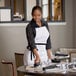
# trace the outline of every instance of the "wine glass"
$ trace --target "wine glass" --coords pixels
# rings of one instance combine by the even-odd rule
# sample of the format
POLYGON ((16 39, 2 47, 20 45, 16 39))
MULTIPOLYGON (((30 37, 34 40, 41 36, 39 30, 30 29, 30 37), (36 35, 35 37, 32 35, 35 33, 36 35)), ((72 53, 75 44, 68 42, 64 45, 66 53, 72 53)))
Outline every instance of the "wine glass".
POLYGON ((76 63, 76 58, 72 58, 73 68, 76 68, 76 65, 75 67, 76 63))

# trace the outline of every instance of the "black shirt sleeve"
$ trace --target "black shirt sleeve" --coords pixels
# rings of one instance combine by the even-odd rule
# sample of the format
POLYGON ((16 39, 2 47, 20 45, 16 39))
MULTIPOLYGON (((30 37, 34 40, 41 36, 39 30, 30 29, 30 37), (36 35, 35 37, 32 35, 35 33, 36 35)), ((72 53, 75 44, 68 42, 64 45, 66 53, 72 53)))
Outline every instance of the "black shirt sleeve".
MULTIPOLYGON (((46 50, 51 49, 51 45, 50 34, 47 40, 46 49, 48 49, 46 50)), ((48 24, 46 22, 46 26, 49 32, 48 24)))
POLYGON ((32 50, 36 48, 35 43, 34 37, 33 30, 30 24, 28 26, 27 24, 26 30, 26 34, 28 42, 28 46, 30 47, 31 51, 34 51, 32 50))
POLYGON ((50 35, 47 41, 46 48, 47 50, 52 48, 51 47, 51 46, 50 35))

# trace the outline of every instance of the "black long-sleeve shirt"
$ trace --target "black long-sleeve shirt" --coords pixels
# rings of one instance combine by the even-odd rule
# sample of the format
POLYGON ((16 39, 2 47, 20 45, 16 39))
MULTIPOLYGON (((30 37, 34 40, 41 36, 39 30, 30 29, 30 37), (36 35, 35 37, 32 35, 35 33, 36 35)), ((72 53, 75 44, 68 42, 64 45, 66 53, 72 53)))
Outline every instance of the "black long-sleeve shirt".
MULTIPOLYGON (((35 42, 36 31, 35 28, 39 27, 33 19, 32 19, 30 23, 27 25, 26 30, 26 34, 28 42, 28 46, 30 47, 31 51, 34 51, 32 50, 36 48, 37 49, 35 42)), ((51 49, 51 45, 50 36, 49 37, 47 40, 46 46, 46 50, 51 49)), ((44 20, 40 20, 42 21, 42 26, 46 26, 46 27, 48 30, 49 31, 48 25, 47 22, 44 21, 44 20)))

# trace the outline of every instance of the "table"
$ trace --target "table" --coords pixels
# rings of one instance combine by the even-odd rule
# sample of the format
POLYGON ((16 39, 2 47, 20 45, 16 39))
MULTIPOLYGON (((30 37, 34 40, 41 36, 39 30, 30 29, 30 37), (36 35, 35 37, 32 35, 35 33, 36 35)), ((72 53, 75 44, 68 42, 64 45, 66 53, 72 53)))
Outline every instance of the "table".
POLYGON ((39 72, 35 71, 32 70, 32 71, 25 70, 25 66, 21 66, 16 70, 19 72, 23 73, 24 75, 27 74, 25 75, 38 76, 76 76, 76 72, 75 71, 73 72, 68 72, 62 73, 58 73, 54 72, 56 73, 52 72, 40 71, 39 72))

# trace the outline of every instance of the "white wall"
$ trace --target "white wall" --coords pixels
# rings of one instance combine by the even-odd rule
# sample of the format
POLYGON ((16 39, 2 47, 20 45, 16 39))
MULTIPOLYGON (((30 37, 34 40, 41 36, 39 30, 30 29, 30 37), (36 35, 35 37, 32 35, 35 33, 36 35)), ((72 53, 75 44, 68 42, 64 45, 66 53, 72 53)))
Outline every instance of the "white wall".
MULTIPOLYGON (((11 61, 15 62, 14 61, 14 52, 24 52, 25 48, 26 50, 27 43, 25 29, 26 24, 24 23, 18 23, 20 24, 15 23, 11 24, 13 23, 8 23, 5 25, 10 25, 8 26, 0 26, 0 62, 1 60, 2 59, 8 60, 11 61), (18 25, 23 25, 21 26, 17 26, 18 25), (12 26, 12 25, 16 25, 16 26, 12 26)), ((49 28, 51 32, 50 31, 52 45, 52 49, 55 50, 61 47, 74 47, 73 36, 74 36, 73 34, 74 30, 73 32, 74 28, 73 30, 73 0, 65 0, 65 9, 66 13, 65 11, 66 20, 67 24, 66 25, 52 26, 49 25, 49 28)), ((3 74, 5 73, 3 72, 7 73, 7 71, 9 72, 11 72, 7 70, 6 72, 5 71, 3 68, 3 65, 0 63, 0 76, 6 76, 3 74)), ((0 24, 0 25, 4 25, 4 24, 0 24)), ((5 75, 7 76, 9 75, 5 75)))
MULTIPOLYGON (((7 61, 13 61, 14 62, 15 61, 14 54, 16 52, 24 52, 24 51, 26 48, 27 43, 26 38, 25 31, 25 27, 20 27, 22 26, 18 27, 11 27, 13 26, 7 27, 8 26, 4 27, 0 27, 0 61, 3 59, 7 61)), ((0 63, 0 76, 9 76, 10 70, 9 72, 7 67, 7 69, 3 69, 6 67, 2 67, 4 66, 0 63), (6 73, 7 71, 8 75, 6 73), (5 75, 4 73, 5 71, 5 75)), ((15 25, 17 25, 16 23, 15 25)), ((22 23, 21 25, 23 25, 22 23)), ((10 25, 11 25, 11 24, 10 23, 10 25)), ((24 25, 25 25, 25 24, 24 23, 24 25)), ((11 75, 10 74, 10 76, 11 76, 11 75)))

